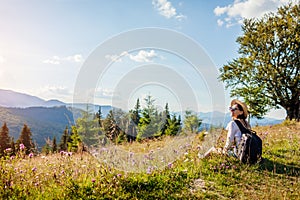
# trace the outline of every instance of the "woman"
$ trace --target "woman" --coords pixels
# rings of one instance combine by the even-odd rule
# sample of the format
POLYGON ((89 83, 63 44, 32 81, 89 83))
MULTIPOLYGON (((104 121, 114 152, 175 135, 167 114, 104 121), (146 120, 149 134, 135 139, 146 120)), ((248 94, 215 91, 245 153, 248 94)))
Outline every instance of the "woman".
POLYGON ((234 120, 239 120, 246 128, 250 129, 250 126, 246 120, 248 115, 248 110, 246 104, 236 99, 231 101, 231 105, 229 109, 230 109, 231 113, 232 121, 229 122, 226 128, 227 132, 227 136, 226 143, 223 150, 223 153, 230 155, 237 156, 238 151, 237 153, 238 146, 241 140, 242 134, 238 126, 234 120))

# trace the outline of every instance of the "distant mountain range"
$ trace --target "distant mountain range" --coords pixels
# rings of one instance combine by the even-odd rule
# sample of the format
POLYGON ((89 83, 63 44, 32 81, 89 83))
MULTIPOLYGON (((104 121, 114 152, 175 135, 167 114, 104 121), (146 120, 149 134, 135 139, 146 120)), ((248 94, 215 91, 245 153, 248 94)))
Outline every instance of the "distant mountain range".
MULTIPOLYGON (((9 90, 0 89, 0 126, 5 122, 7 123, 11 136, 13 136, 15 140, 18 139, 19 135, 24 124, 28 125, 33 133, 33 138, 40 148, 45 144, 45 139, 48 138, 53 139, 54 135, 56 138, 58 143, 63 132, 66 126, 70 127, 75 124, 76 119, 80 117, 82 111, 88 108, 96 112, 98 111, 100 105, 74 104, 70 104, 55 100, 46 101, 40 98, 26 94, 16 92, 9 90)), ((210 112, 206 113, 200 112, 199 116, 202 121, 201 129, 208 129, 211 125, 224 127, 231 119, 229 112, 226 114, 219 112, 210 112)), ((280 123, 283 121, 270 118, 265 118, 263 119, 251 119, 251 126, 260 125, 268 125, 280 123)), ((101 105, 102 116, 105 117, 112 108, 112 106, 106 105, 101 105)), ((183 120, 185 116, 181 116, 183 120)))
POLYGON ((26 94, 12 91, 10 90, 6 90, 0 89, 0 106, 3 107, 16 107, 20 108, 33 107, 48 107, 61 106, 66 104, 62 102, 57 100, 52 100, 46 101, 40 98, 26 94))

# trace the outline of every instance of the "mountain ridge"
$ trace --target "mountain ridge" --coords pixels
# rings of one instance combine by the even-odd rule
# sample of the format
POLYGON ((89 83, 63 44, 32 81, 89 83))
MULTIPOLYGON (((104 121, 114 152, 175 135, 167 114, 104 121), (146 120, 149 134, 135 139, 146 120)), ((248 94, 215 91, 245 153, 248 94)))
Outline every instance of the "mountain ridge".
MULTIPOLYGON (((24 124, 27 124, 31 129, 33 135, 33 139, 38 143, 39 147, 44 146, 46 137, 51 139, 55 136, 58 142, 66 126, 71 126, 75 124, 77 118, 81 117, 82 110, 83 112, 90 108, 95 114, 101 106, 102 117, 105 118, 106 116, 113 107, 109 105, 99 105, 80 103, 75 104, 65 103, 54 99, 46 101, 38 97, 22 93, 15 92, 10 90, 4 90, 0 89, 0 121, 1 125, 6 122, 10 131, 10 135, 12 135, 16 141, 18 138, 21 130, 24 124)), ((216 111, 211 112, 199 112, 197 113, 202 122, 200 130, 206 129, 207 130, 212 126, 224 127, 231 119, 230 113, 224 113, 216 111)), ((260 120, 251 117, 251 126, 260 125, 270 125, 282 122, 284 120, 278 120, 270 118, 267 118, 260 120)), ((185 116, 181 116, 183 121, 185 116)))

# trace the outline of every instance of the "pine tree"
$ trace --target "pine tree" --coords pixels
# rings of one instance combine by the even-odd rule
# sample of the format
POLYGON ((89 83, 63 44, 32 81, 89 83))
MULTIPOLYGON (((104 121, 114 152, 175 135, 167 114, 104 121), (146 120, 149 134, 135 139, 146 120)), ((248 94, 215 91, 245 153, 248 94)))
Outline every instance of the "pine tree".
POLYGON ((52 143, 52 152, 55 153, 57 152, 57 148, 56 137, 54 136, 52 143))
POLYGON ((12 155, 15 155, 16 151, 16 149, 15 145, 16 145, 14 141, 14 139, 12 136, 10 139, 10 147, 12 150, 11 149, 12 155))
POLYGON ((111 141, 115 142, 117 138, 122 132, 118 125, 117 124, 115 120, 114 115, 112 110, 110 110, 110 111, 103 123, 103 125, 105 132, 106 137, 111 141))
POLYGON ((68 144, 69 137, 69 133, 68 126, 66 126, 66 127, 63 134, 62 134, 59 146, 59 150, 62 151, 67 151, 68 147, 67 142, 68 144))
POLYGON ((76 120, 78 134, 80 135, 82 141, 85 145, 90 146, 97 144, 99 142, 99 138, 101 133, 101 130, 99 126, 99 119, 96 118, 94 113, 90 110, 88 104, 85 112, 84 110, 82 113, 82 117, 77 119, 77 122, 76 120))
POLYGON ((127 141, 135 141, 137 136, 137 128, 140 122, 140 114, 141 112, 140 107, 140 103, 138 98, 135 106, 134 109, 129 111, 130 120, 128 124, 127 131, 126 136, 127 134, 127 141))
POLYGON ((200 126, 202 122, 202 121, 195 112, 193 112, 189 110, 188 109, 185 113, 184 125, 184 129, 186 132, 193 133, 197 133, 200 126))
POLYGON ((68 143, 68 151, 75 152, 79 151, 78 150, 78 148, 81 142, 82 142, 77 130, 76 126, 72 126, 72 129, 70 139, 68 143))
POLYGON ((164 112, 163 112, 162 116, 162 120, 164 123, 162 126, 162 135, 169 134, 170 130, 168 130, 170 126, 171 118, 169 110, 168 103, 166 103, 164 112), (168 134, 166 133, 167 131, 168 133, 168 134))
POLYGON ((17 142, 18 145, 23 144, 25 147, 25 153, 28 154, 31 152, 33 152, 35 150, 35 146, 33 142, 31 136, 32 138, 32 134, 30 129, 25 123, 24 125, 19 138, 17 142))
POLYGON ((155 100, 156 99, 153 99, 151 95, 149 95, 144 99, 146 104, 144 109, 142 111, 142 116, 139 121, 138 129, 137 140, 140 141, 146 138, 151 138, 159 136, 161 136, 161 128, 162 130, 161 123, 161 116, 160 118, 157 110, 154 104, 155 100))
POLYGON ((4 123, 0 131, 0 156, 3 155, 4 151, 9 148, 11 148, 11 140, 9 136, 9 130, 6 124, 7 123, 4 123))
POLYGON ((96 114, 96 118, 98 119, 98 123, 100 128, 102 127, 102 121, 101 123, 102 119, 102 115, 101 106, 99 106, 99 109, 97 113, 96 114))

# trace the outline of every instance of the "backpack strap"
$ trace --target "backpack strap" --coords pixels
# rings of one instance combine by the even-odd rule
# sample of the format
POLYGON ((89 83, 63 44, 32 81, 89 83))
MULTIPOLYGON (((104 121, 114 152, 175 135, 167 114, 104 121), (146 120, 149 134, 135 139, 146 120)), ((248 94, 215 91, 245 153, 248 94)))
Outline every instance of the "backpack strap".
POLYGON ((238 126, 242 134, 247 133, 251 134, 251 131, 244 126, 239 120, 234 120, 235 122, 238 126))

